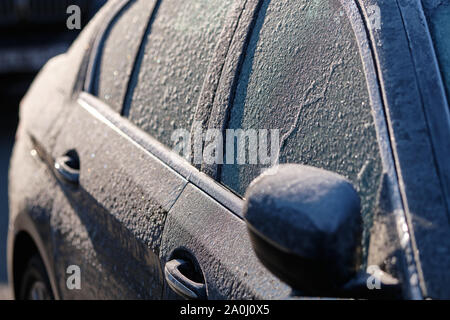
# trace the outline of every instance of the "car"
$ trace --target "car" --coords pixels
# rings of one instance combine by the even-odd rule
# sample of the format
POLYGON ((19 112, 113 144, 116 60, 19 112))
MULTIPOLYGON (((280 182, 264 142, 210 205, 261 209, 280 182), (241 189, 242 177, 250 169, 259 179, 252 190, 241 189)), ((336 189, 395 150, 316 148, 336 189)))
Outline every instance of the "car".
POLYGON ((40 72, 21 104, 19 125, 9 171, 10 223, 8 237, 8 275, 15 299, 307 299, 311 298, 450 299, 449 175, 450 129, 449 106, 450 87, 448 27, 449 1, 284 0, 150 0, 109 0, 65 53, 51 60, 40 72))

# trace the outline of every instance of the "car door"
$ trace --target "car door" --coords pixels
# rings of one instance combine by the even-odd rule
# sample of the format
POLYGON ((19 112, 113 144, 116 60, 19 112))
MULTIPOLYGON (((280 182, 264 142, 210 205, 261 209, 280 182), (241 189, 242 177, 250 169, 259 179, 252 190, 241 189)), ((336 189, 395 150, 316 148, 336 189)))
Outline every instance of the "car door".
POLYGON ((214 51, 208 68, 202 71, 206 78, 203 83, 203 89, 198 100, 193 122, 186 135, 181 134, 187 144, 193 143, 190 153, 176 148, 179 136, 176 131, 172 131, 172 148, 190 161, 180 163, 182 170, 187 172, 188 184, 168 214, 161 246, 160 256, 165 275, 165 285, 164 298, 177 299, 183 298, 194 299, 244 299, 261 298, 274 299, 288 297, 291 289, 268 271, 257 259, 248 240, 246 228, 241 214, 243 203, 242 199, 214 180, 212 176, 196 170, 204 165, 202 155, 198 156, 196 151, 198 144, 203 145, 210 114, 214 107, 217 88, 224 87, 224 82, 232 81, 236 70, 235 65, 239 61, 245 44, 245 40, 255 14, 260 4, 259 1, 245 1, 234 1, 225 23, 219 42, 214 51), (195 135, 199 131, 203 138, 199 138, 195 135))
MULTIPOLYGON (((216 180, 215 184, 200 177, 191 179, 168 215, 160 253, 163 264, 177 261, 194 260, 204 277, 208 298, 260 298, 287 297, 289 292, 259 264, 253 253, 242 216, 245 191, 251 182, 273 163, 250 161, 252 144, 261 142, 260 138, 251 142, 249 132, 272 132, 279 135, 279 146, 275 163, 298 163, 325 169, 345 176, 352 182, 360 197, 364 230, 362 240, 362 270, 373 265, 402 280, 404 297, 420 297, 417 285, 409 282, 411 275, 417 276, 408 241, 399 244, 396 222, 405 221, 381 99, 379 95, 377 78, 361 17, 353 1, 288 1, 267 0, 256 2, 242 17, 231 44, 209 115, 207 128, 219 129, 227 145, 229 130, 244 132, 244 162, 239 162, 236 144, 240 136, 232 136, 232 155, 226 156, 230 149, 224 148, 222 162, 201 164, 202 171, 216 180)), ((171 296, 174 292, 186 296, 172 279, 173 265, 165 269, 167 282, 166 295, 171 296)), ((177 275, 186 289, 196 290, 188 276, 177 275)), ((409 240, 408 229, 403 222, 400 235, 409 240)))
POLYGON ((126 1, 117 16, 104 31, 103 38, 97 45, 99 53, 90 65, 92 80, 87 79, 86 92, 79 94, 65 128, 61 133, 53 155, 58 160, 56 166, 68 170, 60 170, 61 186, 65 193, 54 206, 55 244, 55 257, 63 297, 104 298, 160 298, 163 281, 159 260, 160 242, 166 216, 190 178, 200 172, 172 151, 171 137, 174 130, 180 129, 189 131, 195 118, 199 116, 197 101, 208 101, 217 85, 214 75, 224 57, 214 50, 223 46, 222 34, 232 32, 245 1, 198 1, 194 3, 175 0, 158 1, 126 1), (65 269, 72 264, 81 267, 81 290, 67 290, 65 280, 65 269), (201 87, 212 88, 209 92, 201 87), (144 28, 139 27, 145 19, 144 28))
MULTIPOLYGON (((241 199, 229 197, 228 192, 211 178, 197 170, 200 164, 190 152, 179 155, 189 158, 184 160, 176 154, 178 132, 191 134, 198 127, 205 128, 224 66, 226 53, 233 45, 232 38, 238 28, 238 20, 246 8, 251 13, 257 1, 206 1, 185 2, 174 0, 166 0, 161 2, 150 32, 142 47, 143 52, 138 59, 139 71, 134 76, 129 96, 124 107, 124 115, 150 135, 172 149, 167 160, 174 169, 195 184, 188 185, 172 207, 164 243, 159 252, 166 279, 164 298, 250 298, 259 295, 250 283, 266 288, 277 286, 279 290, 268 290, 266 297, 286 297, 290 289, 266 270, 255 257, 247 241, 242 247, 239 243, 246 231, 241 219, 226 207, 213 199, 222 195, 229 205, 241 206, 241 199), (186 233, 201 231, 205 239, 177 246, 186 233), (240 268, 240 260, 252 261, 253 269, 242 269, 238 278, 234 273, 234 268, 240 268), (190 289, 178 286, 181 296, 169 290, 169 286, 177 283, 185 281, 190 289), (220 263, 205 264, 205 254, 220 263), (218 243, 214 250, 198 254, 205 248, 210 249, 211 243, 218 243), (176 216, 187 224, 172 224, 176 216), (233 244, 221 241, 229 238, 236 239, 233 244), (246 287, 238 285, 242 279, 249 283, 246 287), (266 284, 259 285, 261 278, 267 279, 266 284), (163 77, 159 76, 159 72, 170 75, 163 77), (212 196, 203 191, 207 187, 212 196), (189 275, 184 278, 180 270, 189 275), (197 187, 202 184, 203 190, 197 187)), ((241 27, 248 28, 244 22, 241 27)))
POLYGON ((146 136, 141 134, 138 129, 120 116, 121 108, 128 86, 128 82, 141 41, 158 1, 123 1, 117 13, 100 37, 92 68, 92 80, 85 93, 77 93, 77 98, 70 107, 71 111, 65 126, 60 133, 53 152, 59 184, 65 195, 55 198, 51 220, 53 235, 55 268, 62 297, 68 299, 144 299, 157 299, 161 297, 163 281, 159 260, 159 246, 166 215, 186 184, 186 180, 152 154, 145 148, 146 136), (67 285, 68 270, 79 270, 80 286, 75 287, 67 285))

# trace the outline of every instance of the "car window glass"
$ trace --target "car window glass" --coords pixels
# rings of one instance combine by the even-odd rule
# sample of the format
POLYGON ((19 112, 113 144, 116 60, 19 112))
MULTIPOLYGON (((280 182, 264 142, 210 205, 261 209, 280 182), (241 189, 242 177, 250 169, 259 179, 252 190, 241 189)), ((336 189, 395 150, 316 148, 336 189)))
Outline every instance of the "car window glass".
POLYGON ((95 69, 95 78, 92 93, 97 96, 117 112, 121 112, 125 95, 127 90, 128 81, 145 28, 154 5, 155 1, 141 0, 130 1, 112 22, 104 35, 105 39, 99 48, 101 53, 95 69))
POLYGON ((131 89, 125 112, 129 119, 151 135, 167 145, 172 145, 170 138, 172 132, 176 129, 183 129, 190 130, 197 102, 209 62, 213 55, 229 7, 232 1, 216 0, 198 0, 194 1, 176 0, 163 0, 155 15, 146 39, 142 56, 138 62, 140 66, 139 73, 131 84, 131 89))
MULTIPOLYGON (((363 215, 368 224, 374 207, 381 174, 381 161, 364 72, 353 30, 339 1, 321 0, 310 1, 302 0, 289 1, 265 0, 258 16, 240 74, 229 121, 228 128, 236 130, 260 129, 279 130, 279 162, 304 164, 326 169, 343 175, 352 181, 361 198, 363 215)), ((222 183, 242 196, 250 182, 260 174, 265 166, 258 157, 258 164, 249 164, 249 156, 243 165, 229 164, 225 150, 225 163, 221 168, 220 179, 222 183)), ((269 131, 266 135, 267 141, 271 140, 269 131)), ((237 151, 232 162, 237 163, 237 151)), ((271 151, 267 144, 267 155, 271 151)))

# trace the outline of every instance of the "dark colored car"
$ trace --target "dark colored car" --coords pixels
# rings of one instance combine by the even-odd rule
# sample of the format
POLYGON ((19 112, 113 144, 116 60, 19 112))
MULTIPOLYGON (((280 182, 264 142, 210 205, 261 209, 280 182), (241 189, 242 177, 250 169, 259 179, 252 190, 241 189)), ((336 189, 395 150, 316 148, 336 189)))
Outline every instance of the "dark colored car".
MULTIPOLYGON (((449 174, 450 145, 449 94, 449 1, 253 0, 163 0, 109 1, 76 40, 68 52, 52 60, 42 70, 21 104, 20 121, 10 169, 10 223, 8 241, 8 271, 15 298, 100 299, 156 299, 167 298, 214 299, 272 299, 296 297, 438 299, 450 299, 449 174), (271 131, 279 140, 270 140, 280 165, 267 170, 267 162, 246 163, 246 159, 263 158, 253 147, 251 134, 271 131), (211 153, 216 160, 223 154, 227 161, 207 161, 208 157, 196 157, 195 146, 208 147, 212 135, 219 140, 233 130, 244 133, 244 142, 228 149, 222 144, 211 153), (185 143, 194 142, 194 149, 182 154, 175 138, 180 131, 188 134, 185 143)), ((256 143, 265 142, 260 134, 256 143)))

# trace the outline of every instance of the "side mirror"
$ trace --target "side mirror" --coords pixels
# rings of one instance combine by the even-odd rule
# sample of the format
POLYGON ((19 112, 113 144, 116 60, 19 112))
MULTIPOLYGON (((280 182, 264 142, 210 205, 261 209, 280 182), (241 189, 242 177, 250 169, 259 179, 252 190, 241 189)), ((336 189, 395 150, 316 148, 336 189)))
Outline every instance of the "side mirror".
POLYGON ((258 258, 274 274, 293 288, 307 295, 322 295, 333 294, 356 275, 360 265, 361 251, 362 223, 359 196, 350 182, 340 175, 310 166, 287 164, 270 169, 254 180, 246 191, 244 215, 253 247, 258 258))

